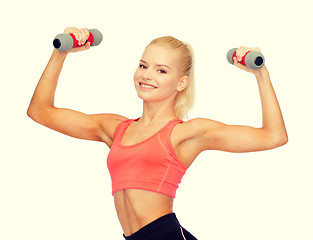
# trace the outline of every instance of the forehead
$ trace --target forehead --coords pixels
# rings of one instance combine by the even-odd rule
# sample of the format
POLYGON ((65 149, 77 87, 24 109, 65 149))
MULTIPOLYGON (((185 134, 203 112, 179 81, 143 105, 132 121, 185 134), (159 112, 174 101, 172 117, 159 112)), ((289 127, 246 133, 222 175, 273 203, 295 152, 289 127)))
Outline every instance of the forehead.
POLYGON ((179 52, 177 49, 173 49, 169 47, 162 46, 154 44, 150 44, 152 45, 148 45, 144 51, 142 56, 142 60, 146 61, 151 64, 164 64, 173 67, 178 64, 179 56, 179 52))

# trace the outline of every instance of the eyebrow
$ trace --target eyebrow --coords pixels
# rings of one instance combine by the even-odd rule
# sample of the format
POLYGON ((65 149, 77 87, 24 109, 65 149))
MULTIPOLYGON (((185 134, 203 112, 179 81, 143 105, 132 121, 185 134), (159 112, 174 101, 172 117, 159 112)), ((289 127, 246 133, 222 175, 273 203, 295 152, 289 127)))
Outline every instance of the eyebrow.
MULTIPOLYGON (((155 66, 161 67, 159 66, 165 67, 169 69, 172 69, 170 67, 164 64, 158 64, 155 66)), ((146 64, 147 64, 147 62, 141 59, 140 62, 142 62, 146 64)))

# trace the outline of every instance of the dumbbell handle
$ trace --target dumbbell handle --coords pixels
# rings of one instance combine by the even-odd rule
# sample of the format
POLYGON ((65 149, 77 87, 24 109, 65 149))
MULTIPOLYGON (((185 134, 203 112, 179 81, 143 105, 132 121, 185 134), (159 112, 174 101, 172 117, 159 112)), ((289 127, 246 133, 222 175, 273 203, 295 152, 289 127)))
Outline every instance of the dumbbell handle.
MULTIPOLYGON (((74 35, 72 34, 65 33, 61 33, 54 38, 53 42, 53 46, 58 50, 61 52, 65 52, 68 51, 73 48, 78 47, 78 41, 74 35)), ((96 29, 90 29, 89 32, 90 33, 88 38, 86 42, 90 42, 91 47, 92 46, 96 46, 100 44, 103 38, 101 32, 96 29)))
MULTIPOLYGON (((262 53, 255 51, 249 51, 243 56, 241 61, 238 61, 239 63, 248 67, 256 70, 262 68, 264 64, 265 60, 264 56, 262 53)), ((236 52, 237 48, 232 48, 234 49, 230 49, 227 54, 227 59, 229 63, 234 64, 234 63, 233 57, 236 57, 236 52)))
MULTIPOLYGON (((91 46, 94 40, 94 37, 92 33, 90 33, 88 38, 84 44, 83 44, 84 46, 87 42, 91 42, 90 43, 91 46)), ((74 48, 78 46, 78 41, 74 35, 72 34, 69 35, 72 37, 73 41, 73 47, 71 48, 74 48)))

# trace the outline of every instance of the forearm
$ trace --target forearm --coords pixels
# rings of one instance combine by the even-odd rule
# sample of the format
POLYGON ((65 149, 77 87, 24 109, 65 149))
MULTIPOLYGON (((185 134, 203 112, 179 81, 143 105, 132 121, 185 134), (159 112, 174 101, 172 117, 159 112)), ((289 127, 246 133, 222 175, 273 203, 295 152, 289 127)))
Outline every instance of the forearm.
POLYGON ((62 53, 56 50, 54 50, 50 59, 38 83, 36 88, 29 106, 29 110, 33 108, 47 106, 52 106, 54 105, 54 101, 55 93, 58 81, 67 53, 62 53))
POLYGON ((262 114, 263 124, 262 128, 267 131, 270 135, 278 141, 287 141, 287 134, 282 114, 276 95, 271 82, 269 74, 265 65, 262 69, 255 74, 257 81, 259 89, 262 107, 262 114))

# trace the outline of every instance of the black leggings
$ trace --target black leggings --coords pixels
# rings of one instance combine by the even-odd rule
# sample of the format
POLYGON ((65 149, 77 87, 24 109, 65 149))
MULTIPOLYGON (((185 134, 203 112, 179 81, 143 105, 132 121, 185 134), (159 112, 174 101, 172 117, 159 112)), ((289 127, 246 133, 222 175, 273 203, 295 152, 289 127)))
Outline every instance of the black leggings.
POLYGON ((175 213, 171 213, 166 215, 159 218, 145 226, 133 234, 127 237, 123 234, 124 238, 127 240, 198 240, 194 236, 181 226, 179 222, 176 217, 175 213))

